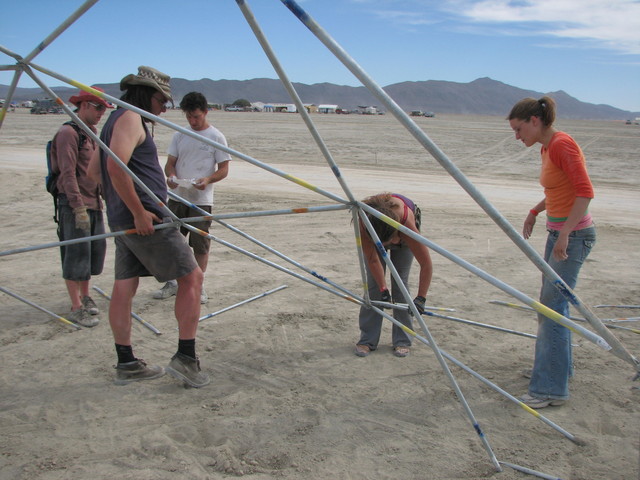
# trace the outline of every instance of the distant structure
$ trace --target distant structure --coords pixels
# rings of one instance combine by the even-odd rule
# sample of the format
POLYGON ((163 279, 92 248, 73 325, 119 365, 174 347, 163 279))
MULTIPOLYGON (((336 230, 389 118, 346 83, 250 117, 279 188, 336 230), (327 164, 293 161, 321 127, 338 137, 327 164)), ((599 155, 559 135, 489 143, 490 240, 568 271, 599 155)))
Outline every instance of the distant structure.
POLYGON ((366 115, 375 115, 379 114, 379 111, 377 106, 360 106, 359 104, 358 109, 358 113, 366 115))
POLYGON ((318 106, 318 113, 327 114, 332 113, 330 114, 335 114, 339 106, 337 105, 322 104, 318 106))

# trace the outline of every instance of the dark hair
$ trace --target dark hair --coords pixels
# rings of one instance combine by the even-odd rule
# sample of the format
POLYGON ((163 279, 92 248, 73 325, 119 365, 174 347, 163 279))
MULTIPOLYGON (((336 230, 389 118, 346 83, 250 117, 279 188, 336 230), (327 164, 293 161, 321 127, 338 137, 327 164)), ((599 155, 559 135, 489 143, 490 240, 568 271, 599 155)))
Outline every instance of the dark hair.
MULTIPOLYGON (((151 107, 152 97, 158 90, 153 87, 140 85, 128 85, 125 92, 120 99, 130 104, 148 112, 151 113, 151 107)), ((143 121, 150 122, 150 120, 143 117, 143 121)))
MULTIPOLYGON (((382 193, 377 195, 371 196, 364 199, 363 203, 377 210, 381 213, 399 222, 399 219, 393 207, 392 195, 389 193, 382 193)), ((372 214, 366 213, 366 214, 381 242, 383 243, 389 240, 397 230, 392 226, 372 214)))
POLYGON ((546 95, 537 101, 533 98, 525 98, 516 103, 513 107, 506 120, 518 119, 519 120, 529 121, 531 117, 538 117, 542 122, 542 124, 548 127, 554 123, 555 119, 555 114, 556 104, 554 100, 546 95))
POLYGON ((190 92, 183 97, 180 103, 180 107, 183 112, 191 112, 199 109, 205 112, 208 110, 208 103, 204 95, 198 92, 190 92))

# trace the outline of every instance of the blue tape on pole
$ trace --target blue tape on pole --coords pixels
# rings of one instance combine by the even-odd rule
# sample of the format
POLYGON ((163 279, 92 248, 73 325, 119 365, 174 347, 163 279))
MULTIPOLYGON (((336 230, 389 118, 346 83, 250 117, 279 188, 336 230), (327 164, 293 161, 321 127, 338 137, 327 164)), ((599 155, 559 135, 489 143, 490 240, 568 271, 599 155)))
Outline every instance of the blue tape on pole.
POLYGON ((480 428, 479 424, 475 423, 473 426, 477 433, 480 437, 484 437, 484 433, 483 433, 481 428, 480 428))
POLYGON ((386 249, 380 242, 376 242, 375 245, 378 251, 383 258, 387 256, 386 249))
POLYGON ((559 281, 555 281, 554 283, 556 287, 560 290, 563 295, 570 303, 574 305, 578 305, 579 302, 578 302, 576 297, 567 287, 563 282, 559 281))
POLYGON ((321 275, 314 271, 311 271, 310 273, 317 278, 322 280, 326 282, 327 280, 327 278, 321 275))
POLYGON ((282 1, 292 13, 298 17, 305 25, 309 18, 308 14, 293 0, 282 0, 282 1))

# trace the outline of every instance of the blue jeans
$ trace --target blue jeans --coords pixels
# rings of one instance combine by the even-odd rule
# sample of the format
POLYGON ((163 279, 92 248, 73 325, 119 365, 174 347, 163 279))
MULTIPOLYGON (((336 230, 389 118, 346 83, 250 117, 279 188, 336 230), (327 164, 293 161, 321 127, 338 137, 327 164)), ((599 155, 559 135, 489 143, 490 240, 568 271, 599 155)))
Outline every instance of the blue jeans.
MULTIPOLYGON (((569 379, 572 373, 571 331, 543 315, 538 314, 538 320, 539 324, 535 349, 534 365, 529 386, 529 394, 535 397, 547 399, 559 399, 564 400, 569 397, 569 379)), ((553 247, 558 237, 558 231, 549 230, 544 257, 549 265, 571 289, 575 288, 580 270, 596 241, 596 228, 592 226, 584 229, 572 232, 569 236, 567 251, 568 258, 563 261, 555 260, 552 255, 553 247)), ((540 302, 555 311, 567 317, 569 316, 569 302, 557 288, 544 276, 540 296, 540 302)))
MULTIPOLYGON (((360 310, 359 323, 361 334, 358 344, 369 346, 371 350, 376 350, 380 339, 383 320, 381 315, 369 308, 363 306, 360 310)), ((388 255, 407 290, 410 271, 414 257, 409 247, 403 244, 391 246, 388 250, 388 255)), ((392 329, 392 343, 394 347, 405 346, 411 346, 411 340, 408 334, 394 323, 392 329)), ((371 300, 380 300, 382 295, 367 266, 368 293, 371 300)), ((394 309, 392 314, 394 318, 404 325, 412 329, 412 319, 407 310, 400 310, 394 309)), ((391 286, 392 301, 400 303, 406 303, 399 286, 392 277, 391 286)), ((381 259, 384 268, 386 273, 386 263, 381 259)))

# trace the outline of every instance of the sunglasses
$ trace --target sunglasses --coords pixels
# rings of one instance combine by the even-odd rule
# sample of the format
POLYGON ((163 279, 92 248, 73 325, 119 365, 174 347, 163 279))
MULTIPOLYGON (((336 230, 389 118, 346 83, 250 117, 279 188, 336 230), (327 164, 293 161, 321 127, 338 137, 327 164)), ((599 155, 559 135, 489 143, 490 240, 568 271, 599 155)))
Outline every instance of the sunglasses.
POLYGON ((103 104, 99 104, 92 102, 86 102, 88 103, 94 107, 98 112, 101 112, 106 110, 106 108, 103 104))
POLYGON ((165 96, 161 95, 155 95, 155 94, 151 97, 157 101, 157 102, 167 108, 168 100, 165 96))

